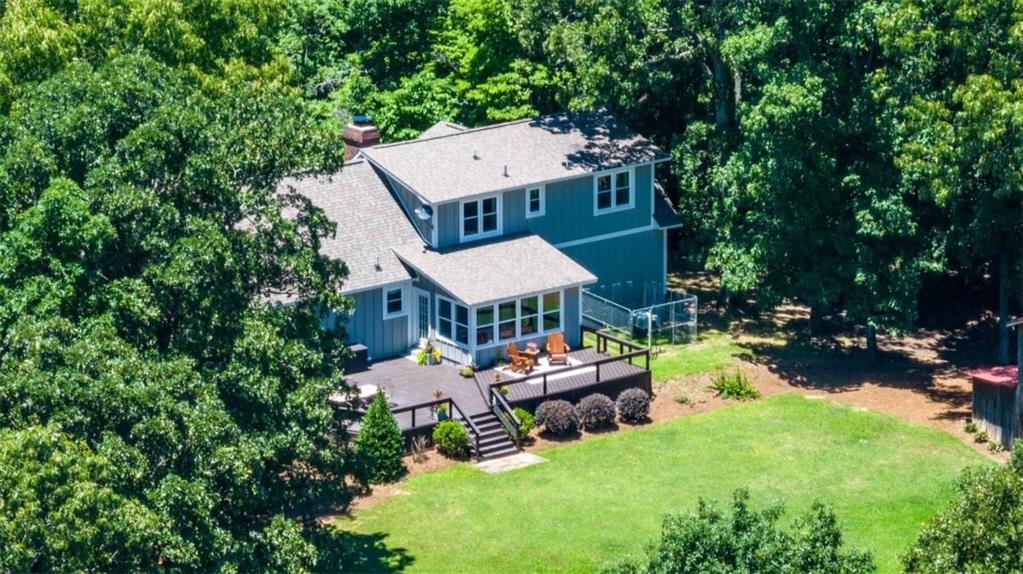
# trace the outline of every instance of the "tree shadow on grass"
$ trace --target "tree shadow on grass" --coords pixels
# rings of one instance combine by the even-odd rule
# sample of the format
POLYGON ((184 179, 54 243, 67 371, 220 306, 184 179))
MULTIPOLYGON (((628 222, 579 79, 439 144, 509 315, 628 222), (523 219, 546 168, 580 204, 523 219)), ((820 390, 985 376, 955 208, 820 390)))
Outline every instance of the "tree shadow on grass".
POLYGON ((402 572, 414 562, 414 558, 403 548, 388 547, 386 543, 387 533, 359 533, 341 530, 334 527, 324 527, 318 529, 314 537, 319 553, 317 571, 325 573, 341 572, 378 573, 402 572))

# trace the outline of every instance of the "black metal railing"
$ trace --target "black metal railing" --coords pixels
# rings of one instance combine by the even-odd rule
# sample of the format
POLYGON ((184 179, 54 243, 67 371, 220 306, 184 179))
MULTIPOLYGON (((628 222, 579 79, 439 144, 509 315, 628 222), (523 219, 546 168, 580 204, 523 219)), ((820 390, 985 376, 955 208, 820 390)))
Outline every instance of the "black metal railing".
MULTIPOLYGON (((595 370, 595 383, 600 383, 602 379, 601 366, 619 362, 625 362, 635 367, 634 360, 643 357, 643 370, 650 371, 650 349, 632 342, 586 326, 581 326, 581 334, 583 338, 588 331, 596 336, 596 351, 609 356, 597 360, 549 370, 538 374, 525 374, 515 379, 495 381, 489 385, 492 396, 496 388, 523 383, 541 378, 542 396, 549 395, 548 377, 561 376, 575 372, 582 372, 591 369, 595 370), (617 344, 618 354, 611 356, 607 349, 611 343, 617 344)), ((500 391, 495 391, 500 395, 500 391)))
POLYGON ((521 426, 521 421, 515 414, 512 408, 500 391, 491 386, 490 391, 490 406, 492 411, 502 424, 507 432, 512 437, 517 447, 520 443, 519 429, 521 426))
POLYGON ((479 451, 480 430, 470 417, 466 416, 456 402, 452 398, 448 397, 421 403, 396 408, 391 411, 396 418, 400 414, 409 412, 411 421, 410 426, 407 430, 413 430, 419 427, 432 425, 440 422, 434 416, 438 406, 445 405, 450 418, 460 422, 466 427, 470 437, 470 443, 474 452, 479 451), (429 420, 425 424, 417 425, 417 412, 422 409, 429 409, 429 420), (457 411, 458 417, 454 416, 457 411))

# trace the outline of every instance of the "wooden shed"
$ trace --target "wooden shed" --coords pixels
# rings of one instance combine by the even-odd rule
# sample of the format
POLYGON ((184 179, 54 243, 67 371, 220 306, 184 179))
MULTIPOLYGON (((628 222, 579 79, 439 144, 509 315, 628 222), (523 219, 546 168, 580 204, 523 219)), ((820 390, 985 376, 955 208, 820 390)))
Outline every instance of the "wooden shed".
POLYGON ((1012 446, 1012 441, 1023 434, 1023 390, 1020 383, 1020 373, 1023 366, 1023 319, 1010 324, 1017 328, 1019 339, 1017 365, 1007 365, 975 369, 967 372, 972 381, 972 417, 980 429, 987 433, 991 441, 1000 443, 1007 449, 1012 446))

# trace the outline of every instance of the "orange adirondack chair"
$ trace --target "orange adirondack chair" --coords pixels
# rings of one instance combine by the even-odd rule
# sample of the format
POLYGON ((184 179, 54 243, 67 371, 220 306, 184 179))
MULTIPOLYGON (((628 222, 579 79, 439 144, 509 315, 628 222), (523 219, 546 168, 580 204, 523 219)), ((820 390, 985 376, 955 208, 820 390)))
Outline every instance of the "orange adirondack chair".
POLYGON ((548 354, 548 360, 550 364, 568 364, 568 359, 570 348, 565 342, 563 333, 558 332, 550 335, 547 340, 546 347, 548 354))
POLYGON ((518 372, 527 373, 533 369, 534 363, 533 359, 520 353, 515 342, 509 342, 507 348, 509 359, 513 370, 518 372))

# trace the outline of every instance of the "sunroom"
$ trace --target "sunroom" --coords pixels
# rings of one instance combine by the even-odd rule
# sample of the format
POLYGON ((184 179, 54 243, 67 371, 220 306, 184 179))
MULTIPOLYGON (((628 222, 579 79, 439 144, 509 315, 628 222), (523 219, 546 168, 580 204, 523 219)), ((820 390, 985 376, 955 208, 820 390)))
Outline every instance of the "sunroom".
POLYGON ((509 342, 525 349, 532 342, 542 349, 548 336, 562 332, 569 345, 575 347, 580 344, 581 306, 581 288, 597 281, 593 274, 544 240, 534 235, 523 235, 441 250, 412 246, 396 249, 397 256, 414 272, 413 340, 423 344, 430 340, 446 360, 462 364, 475 363, 485 368, 504 356, 509 342))

